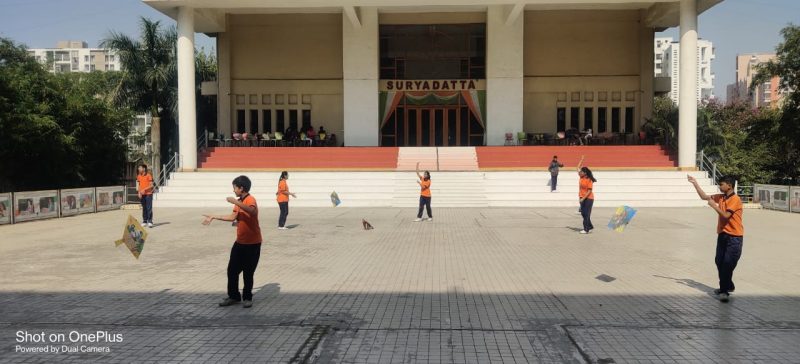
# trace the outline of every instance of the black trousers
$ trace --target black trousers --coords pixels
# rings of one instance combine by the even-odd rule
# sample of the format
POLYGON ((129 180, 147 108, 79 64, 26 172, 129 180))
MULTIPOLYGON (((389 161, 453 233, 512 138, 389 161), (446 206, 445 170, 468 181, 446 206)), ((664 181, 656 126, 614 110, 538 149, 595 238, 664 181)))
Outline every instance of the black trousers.
POLYGON ((279 222, 278 226, 280 227, 284 227, 285 226, 287 215, 288 217, 289 209, 288 202, 281 202, 277 204, 279 204, 280 212, 279 218, 279 222))
POLYGON ((228 283, 228 297, 236 301, 247 300, 252 300, 253 277, 260 258, 261 243, 257 244, 242 244, 235 242, 231 250, 230 259, 227 269, 228 283), (238 288, 239 274, 243 272, 243 276, 244 286, 241 295, 238 288))
POLYGON ((555 175, 551 175, 551 191, 553 191, 557 189, 557 186, 558 176, 556 173, 555 175))
POLYGON ((143 195, 141 199, 142 211, 142 224, 148 223, 152 223, 153 219, 152 208, 153 195, 152 194, 148 195, 143 195))
POLYGON ((734 236, 724 233, 718 234, 715 261, 719 277, 719 286, 720 292, 728 293, 736 289, 732 279, 733 273, 741 256, 743 244, 743 237, 739 236, 734 236))
POLYGON ((587 232, 595 228, 594 227, 591 221, 591 215, 593 203, 593 199, 586 198, 581 202, 580 207, 581 214, 583 218, 583 224, 584 230, 587 232))
POLYGON ((421 196, 420 197, 418 214, 417 216, 418 218, 422 218, 423 214, 423 207, 425 208, 427 212, 427 216, 432 219, 431 204, 431 197, 421 196))

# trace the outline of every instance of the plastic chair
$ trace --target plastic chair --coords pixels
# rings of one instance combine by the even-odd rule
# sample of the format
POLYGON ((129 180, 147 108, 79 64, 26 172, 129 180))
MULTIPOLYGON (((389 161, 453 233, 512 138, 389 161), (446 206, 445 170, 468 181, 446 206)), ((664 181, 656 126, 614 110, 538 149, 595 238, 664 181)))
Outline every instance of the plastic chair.
POLYGON ((504 145, 508 146, 509 145, 514 145, 513 133, 505 133, 505 141, 504 145))
POLYGON ((242 134, 240 133, 235 133, 232 135, 233 141, 233 146, 240 146, 241 144, 242 138, 242 134))
POLYGON ((525 145, 528 140, 527 135, 525 132, 518 132, 517 135, 518 143, 516 144, 521 145, 525 145))
POLYGON ((285 143, 283 139, 283 133, 279 132, 275 132, 274 135, 275 146, 281 146, 285 143))
POLYGON ((565 132, 561 131, 560 131, 556 133, 555 138, 556 144, 560 145, 566 141, 566 136, 565 132))

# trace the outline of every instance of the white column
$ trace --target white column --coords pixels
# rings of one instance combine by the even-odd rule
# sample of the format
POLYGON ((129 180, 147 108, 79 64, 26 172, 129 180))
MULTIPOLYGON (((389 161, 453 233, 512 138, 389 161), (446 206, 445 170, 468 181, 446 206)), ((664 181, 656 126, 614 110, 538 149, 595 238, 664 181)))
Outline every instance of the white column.
POLYGON ((177 45, 178 91, 178 118, 179 150, 181 157, 181 170, 195 170, 197 166, 196 106, 195 93, 195 69, 194 38, 194 13, 191 7, 182 6, 178 8, 177 30, 178 34, 177 45))
POLYGON ((343 32, 343 103, 344 125, 344 142, 346 146, 379 146, 379 100, 378 79, 379 75, 378 12, 376 7, 362 7, 343 12, 342 18, 343 32))
POLYGON ((632 132, 637 135, 646 118, 652 118, 652 112, 654 100, 654 29, 645 25, 645 21, 646 11, 642 11, 640 33, 640 89, 641 93, 636 97, 639 104, 638 117, 633 130, 627 130, 627 132, 632 132))
POLYGON ((697 0, 680 0, 680 48, 679 71, 679 108, 678 163, 680 168, 694 168, 696 164, 696 156, 697 144, 696 140, 697 128, 697 99, 696 90, 698 85, 697 74, 697 0))
POLYGON ((230 51, 230 36, 224 32, 217 35, 217 49, 218 71, 217 79, 218 81, 218 93, 217 97, 218 109, 217 127, 216 134, 224 134, 226 138, 230 138, 232 133, 231 110, 230 64, 231 60, 230 51))
POLYGON ((503 145, 505 141, 505 133, 512 133, 516 139, 516 132, 523 131, 523 38, 524 12, 513 16, 511 6, 497 5, 490 5, 487 11, 487 65, 486 74, 487 78, 486 109, 487 145, 503 145), (509 22, 509 16, 513 17, 509 22))

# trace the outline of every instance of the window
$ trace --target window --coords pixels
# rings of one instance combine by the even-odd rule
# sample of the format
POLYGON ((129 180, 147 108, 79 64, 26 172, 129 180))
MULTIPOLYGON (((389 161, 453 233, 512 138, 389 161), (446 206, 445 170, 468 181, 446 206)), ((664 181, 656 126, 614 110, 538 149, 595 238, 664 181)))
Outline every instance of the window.
POLYGON ((593 129, 593 108, 584 108, 584 128, 583 130, 589 129, 593 129))
POLYGON ((618 107, 612 107, 611 111, 612 117, 611 115, 612 121, 612 132, 616 133, 620 132, 620 108, 618 107))
POLYGON ((271 133, 272 131, 272 110, 263 110, 262 113, 262 125, 263 123, 262 131, 265 133, 271 133))
POLYGON ((479 79, 485 78, 486 68, 486 24, 424 24, 402 25, 380 25, 379 30, 379 74, 381 79, 462 79, 466 78, 479 79))
POLYGON ((290 110, 289 113, 289 125, 291 129, 297 130, 298 128, 298 110, 290 110))
POLYGON ((570 128, 579 129, 580 129, 580 122, 579 118, 580 114, 580 108, 578 107, 572 107, 570 110, 570 128))
POLYGON ((90 56, 86 55, 84 57, 84 62, 88 62, 89 61, 89 57, 90 56))
POLYGON ((311 110, 302 110, 302 126, 303 130, 309 129, 307 128, 311 126, 311 110))
POLYGON ((115 69, 115 65, 113 64, 111 64, 109 69, 112 71, 116 70, 115 69))
POLYGON ((236 130, 233 132, 237 133, 241 133, 246 132, 245 117, 245 110, 240 109, 236 111, 237 118, 236 116, 237 125, 236 130))
POLYGON ((607 131, 607 108, 605 107, 598 107, 598 128, 597 132, 602 133, 607 131))
POLYGON ((96 69, 96 67, 93 63, 90 67, 91 72, 92 71, 95 71, 96 69))
POLYGON ((276 110, 276 131, 283 133, 286 129, 285 122, 285 110, 276 110))
POLYGON ((258 110, 250 110, 250 133, 253 134, 258 134, 259 132, 259 114, 258 110))
POLYGON ((624 131, 627 132, 633 132, 634 130, 634 107, 626 107, 625 110, 625 126, 624 131))
POLYGON ((560 108, 557 108, 557 131, 565 131, 566 129, 566 109, 562 107, 558 107, 560 108))

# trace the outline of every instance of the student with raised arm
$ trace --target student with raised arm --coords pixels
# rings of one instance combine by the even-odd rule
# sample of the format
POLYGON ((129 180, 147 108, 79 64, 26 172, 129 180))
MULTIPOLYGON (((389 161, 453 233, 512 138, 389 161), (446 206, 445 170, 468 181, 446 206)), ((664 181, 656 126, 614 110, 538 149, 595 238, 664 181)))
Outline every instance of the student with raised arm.
POLYGON ((718 235, 716 248, 715 263, 718 271, 719 281, 719 288, 714 290, 721 302, 729 302, 730 293, 734 292, 735 286, 732 280, 733 273, 741 256, 742 251, 744 230, 743 225, 743 205, 741 199, 734 191, 735 180, 728 175, 719 179, 719 188, 722 193, 710 196, 705 193, 694 177, 688 174, 687 179, 694 187, 699 197, 706 202, 718 215, 717 233, 718 235))
POLYGON ((423 207, 426 209, 428 218, 424 220, 432 221, 431 202, 431 193, 430 188, 431 184, 430 171, 424 171, 424 175, 420 173, 419 164, 421 163, 417 162, 416 167, 416 173, 419 179, 420 180, 416 182, 420 185, 421 191, 420 193, 419 208, 417 217, 414 221, 416 222, 423 221, 422 217, 423 215, 423 207))
POLYGON ((251 182, 247 176, 239 176, 232 181, 233 191, 237 198, 228 197, 226 201, 234 205, 232 214, 218 216, 204 215, 203 225, 209 225, 213 220, 230 221, 238 221, 235 241, 232 248, 227 269, 228 283, 227 287, 228 297, 219 302, 219 306, 229 306, 244 301, 243 307, 248 308, 252 306, 252 293, 254 274, 260 258, 262 238, 258 220, 258 210, 256 199, 250 194, 251 182), (244 286, 242 292, 238 290, 239 273, 243 273, 244 286))
POLYGON ((587 234, 594 228, 591 219, 591 214, 594 200, 593 187, 593 183, 597 181, 593 176, 592 171, 587 167, 583 166, 583 163, 585 156, 582 156, 577 166, 577 170, 580 178, 579 183, 579 192, 580 212, 583 218, 583 230, 580 231, 580 234, 587 234))

